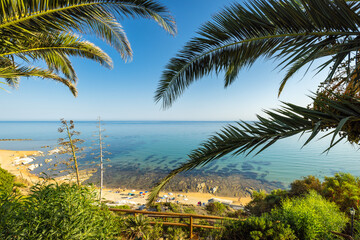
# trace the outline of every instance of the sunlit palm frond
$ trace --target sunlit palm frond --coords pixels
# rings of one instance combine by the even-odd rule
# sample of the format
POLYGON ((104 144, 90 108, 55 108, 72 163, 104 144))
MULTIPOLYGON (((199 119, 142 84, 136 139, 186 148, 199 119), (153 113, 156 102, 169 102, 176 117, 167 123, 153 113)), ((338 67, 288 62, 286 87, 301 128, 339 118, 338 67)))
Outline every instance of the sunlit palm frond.
POLYGON ((63 78, 52 72, 48 70, 39 68, 37 67, 24 67, 13 65, 12 66, 2 67, 0 67, 0 78, 3 78, 9 81, 10 80, 12 81, 20 77, 39 77, 45 79, 50 79, 63 84, 68 87, 71 92, 74 96, 77 96, 77 90, 74 84, 70 80, 63 78))
POLYGON ((225 87, 231 84, 237 77, 240 70, 251 65, 257 60, 263 58, 277 58, 280 62, 280 67, 290 69, 282 83, 281 90, 288 79, 301 68, 310 62, 321 57, 331 56, 333 61, 326 62, 326 66, 332 65, 335 70, 340 63, 342 56, 357 50, 360 46, 360 16, 359 11, 360 3, 356 1, 332 0, 285 0, 281 1, 273 0, 252 0, 248 3, 240 4, 236 3, 214 16, 212 20, 201 27, 198 36, 189 41, 181 51, 175 57, 170 60, 164 71, 155 95, 155 101, 161 101, 164 107, 170 107, 189 85, 200 78, 213 72, 218 73, 225 72, 225 87))
POLYGON ((32 60, 44 60, 47 64, 50 70, 61 71, 68 78, 73 81, 76 81, 76 74, 67 56, 76 56, 90 59, 97 62, 106 67, 111 68, 112 64, 111 58, 104 52, 93 44, 87 41, 81 39, 75 35, 71 34, 64 34, 55 32, 51 34, 37 34, 33 37, 28 38, 26 41, 18 40, 2 45, 0 52, 0 58, 5 58, 11 56, 18 57, 29 62, 32 60))
POLYGON ((153 189, 148 202, 153 202, 164 185, 180 172, 191 170, 199 166, 203 166, 228 154, 236 155, 243 154, 248 155, 252 153, 258 154, 272 145, 279 140, 301 133, 311 133, 305 142, 304 146, 314 139, 321 131, 330 131, 327 135, 333 135, 329 147, 324 151, 328 151, 335 145, 343 139, 345 139, 350 142, 359 143, 360 129, 360 100, 349 96, 343 96, 330 93, 331 98, 325 96, 319 95, 313 98, 315 106, 311 109, 302 107, 285 102, 283 107, 279 109, 271 111, 264 111, 268 115, 268 119, 257 115, 258 121, 253 123, 239 122, 228 126, 210 138, 198 148, 192 151, 188 156, 188 161, 172 171, 153 189))
POLYGON ((49 53, 43 54, 43 59, 47 65, 49 70, 56 73, 57 74, 61 72, 65 77, 73 82, 77 82, 77 75, 68 56, 63 53, 57 52, 47 52, 49 53))
POLYGON ((74 30, 83 33, 94 34, 105 40, 119 51, 125 59, 131 55, 131 48, 121 26, 115 19, 120 19, 124 17, 141 17, 155 20, 164 29, 172 34, 176 33, 176 27, 173 19, 166 8, 161 4, 153 0, 64 0, 54 1, 32 0, 2 0, 0 7, 0 35, 10 37, 15 35, 18 39, 22 36, 27 37, 39 31, 42 32, 63 31, 65 32, 74 30))

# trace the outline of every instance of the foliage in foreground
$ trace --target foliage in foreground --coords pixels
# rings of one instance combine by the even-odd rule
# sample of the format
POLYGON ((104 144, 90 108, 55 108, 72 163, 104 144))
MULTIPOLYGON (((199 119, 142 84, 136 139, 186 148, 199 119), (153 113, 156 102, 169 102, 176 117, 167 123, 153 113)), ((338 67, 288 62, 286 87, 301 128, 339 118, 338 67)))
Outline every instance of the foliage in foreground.
POLYGON ((345 227, 348 220, 344 213, 340 211, 336 204, 326 200, 314 191, 310 191, 309 194, 302 198, 287 199, 282 202, 281 208, 275 209, 270 214, 273 219, 289 225, 294 230, 297 237, 304 240, 319 239, 332 239, 334 238, 330 231, 341 232, 345 227))
POLYGON ((15 176, 8 172, 7 170, 0 168, 0 192, 2 191, 7 192, 11 192, 12 190, 13 189, 15 176))
POLYGON ((237 239, 246 240, 293 240, 298 238, 294 234, 293 230, 287 225, 283 223, 277 221, 273 221, 266 217, 250 217, 244 221, 234 221, 229 223, 226 227, 224 231, 221 239, 226 240, 233 240, 237 239))
MULTIPOLYGON (((349 208, 353 208, 357 211, 359 210, 360 190, 360 179, 348 173, 343 173, 339 172, 330 177, 325 177, 323 183, 317 178, 313 176, 308 176, 298 180, 292 181, 290 190, 273 190, 269 195, 262 191, 258 192, 254 192, 252 201, 245 207, 246 212, 251 215, 260 216, 264 213, 270 212, 273 208, 278 207, 284 199, 298 197, 302 197, 308 194, 311 190, 315 191, 328 201, 336 203, 340 210, 349 215, 349 208)), ((359 215, 354 216, 358 219, 359 215)))
POLYGON ((3 193, 0 197, 0 235, 0 239, 111 239, 115 234, 118 227, 114 215, 106 209, 99 208, 95 199, 96 195, 92 188, 66 184, 55 184, 43 185, 37 184, 31 188, 31 192, 29 196, 23 197, 3 193))
POLYGON ((273 208, 270 213, 266 213, 259 217, 250 217, 245 221, 239 221, 233 222, 227 225, 223 235, 223 239, 300 239, 304 240, 317 239, 337 239, 329 231, 341 232, 346 226, 348 219, 335 203, 328 201, 312 190, 307 194, 303 196, 289 199, 282 200, 278 208, 273 208))
POLYGON ((214 203, 209 203, 206 205, 206 209, 210 214, 215 215, 223 215, 225 212, 227 208, 228 207, 223 204, 219 202, 212 202, 214 203))

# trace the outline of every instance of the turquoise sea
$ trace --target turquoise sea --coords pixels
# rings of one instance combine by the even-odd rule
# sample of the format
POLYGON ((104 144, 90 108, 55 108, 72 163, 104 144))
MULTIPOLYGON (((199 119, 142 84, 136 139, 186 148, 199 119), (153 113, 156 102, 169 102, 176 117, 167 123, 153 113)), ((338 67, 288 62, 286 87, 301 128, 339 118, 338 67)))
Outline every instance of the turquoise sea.
MULTIPOLYGON (((106 150, 112 154, 108 156, 111 161, 105 164, 110 165, 107 177, 116 179, 117 169, 133 171, 135 175, 145 172, 157 172, 166 173, 186 160, 187 154, 210 136, 231 122, 197 122, 177 121, 173 122, 131 121, 106 121, 103 125, 106 130, 104 134, 108 136, 105 141, 108 146, 106 150)), ((281 182, 286 186, 292 181, 308 175, 314 175, 321 178, 332 175, 336 172, 349 172, 360 177, 359 149, 347 143, 341 143, 327 154, 321 154, 328 147, 329 139, 315 141, 301 149, 306 137, 292 137, 292 138, 280 141, 257 156, 246 157, 242 155, 233 157, 229 156, 196 170, 197 173, 218 173, 224 176, 232 174, 242 174, 258 179, 281 182)), ((60 121, 48 121, 44 122, 0 122, 0 139, 33 139, 29 141, 0 141, 0 149, 19 150, 38 150, 47 151, 42 146, 56 147, 58 138, 62 136, 57 130, 60 125, 60 121)), ((90 147, 96 139, 97 129, 97 122, 79 121, 75 123, 75 129, 81 132, 80 137, 85 140, 84 146, 90 147)), ((82 167, 86 168, 85 162, 96 161, 90 153, 95 150, 87 148, 85 158, 81 160, 82 167)), ((34 172, 45 171, 49 167, 45 164, 34 172)), ((43 162, 44 158, 38 158, 37 162, 43 162)))

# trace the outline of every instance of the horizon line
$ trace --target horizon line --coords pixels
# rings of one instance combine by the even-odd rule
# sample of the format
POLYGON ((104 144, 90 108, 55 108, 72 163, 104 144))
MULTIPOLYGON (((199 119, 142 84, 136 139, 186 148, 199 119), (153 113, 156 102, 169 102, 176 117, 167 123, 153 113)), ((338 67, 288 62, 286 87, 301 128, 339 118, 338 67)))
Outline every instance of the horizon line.
MULTIPOLYGON (((248 121, 257 121, 255 120, 117 120, 101 119, 101 121, 106 121, 129 122, 229 122, 248 121)), ((0 122, 56 122, 60 121, 60 119, 58 120, 0 120, 0 122)), ((73 119, 69 119, 68 121, 70 120, 84 122, 96 122, 99 120, 86 120, 82 119, 82 120, 73 119)))

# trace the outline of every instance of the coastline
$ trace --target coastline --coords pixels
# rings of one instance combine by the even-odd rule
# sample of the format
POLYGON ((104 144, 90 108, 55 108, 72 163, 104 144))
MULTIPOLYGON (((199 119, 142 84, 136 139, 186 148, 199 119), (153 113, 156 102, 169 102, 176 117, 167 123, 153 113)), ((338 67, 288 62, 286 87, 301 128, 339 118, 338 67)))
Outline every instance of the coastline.
MULTIPOLYGON (((39 156, 43 153, 40 151, 24 151, 4 150, 0 150, 0 167, 8 171, 12 174, 19 178, 25 179, 33 184, 44 181, 45 180, 30 172, 28 168, 29 166, 25 164, 19 164, 15 165, 15 161, 19 159, 39 156)), ((245 205, 252 200, 250 196, 244 196, 234 197, 224 196, 203 192, 188 191, 186 193, 178 191, 164 191, 159 194, 160 197, 167 195, 171 192, 172 197, 176 198, 171 202, 176 202, 184 204, 188 204, 197 205, 198 202, 206 203, 209 199, 214 198, 231 201, 236 205, 245 205)), ((143 189, 139 188, 133 189, 121 188, 123 189, 110 187, 111 188, 104 188, 103 193, 103 198, 108 201, 116 203, 126 204, 126 203, 139 205, 140 204, 145 204, 147 196, 140 196, 140 192, 150 191, 152 189, 143 189), (129 193, 136 194, 133 196, 129 196, 129 193)), ((80 172, 82 181, 86 181, 92 176, 95 171, 87 169, 80 172)), ((55 181, 59 182, 70 181, 74 181, 75 177, 73 173, 65 176, 55 178, 55 181)), ((160 201, 165 203, 165 199, 160 201)))
POLYGON ((33 174, 28 170, 28 166, 21 164, 15 165, 14 162, 16 159, 23 158, 33 157, 38 156, 42 154, 41 151, 24 151, 4 150, 0 150, 0 167, 6 170, 17 177, 20 178, 24 179, 32 183, 36 183, 44 180, 42 179, 34 174, 33 174))

